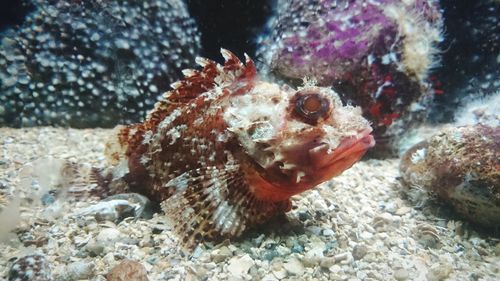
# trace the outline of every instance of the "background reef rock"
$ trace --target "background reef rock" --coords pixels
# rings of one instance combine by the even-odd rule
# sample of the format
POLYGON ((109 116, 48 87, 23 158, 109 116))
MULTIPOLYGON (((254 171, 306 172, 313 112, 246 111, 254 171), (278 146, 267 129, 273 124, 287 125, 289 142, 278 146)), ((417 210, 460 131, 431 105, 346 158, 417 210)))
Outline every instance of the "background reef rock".
POLYGON ((491 127, 479 124, 470 126, 456 127, 447 127, 437 134, 424 141, 417 144, 411 148, 403 155, 400 166, 402 181, 410 188, 425 190, 435 195, 443 201, 448 203, 459 213, 474 223, 489 227, 500 227, 500 126, 491 127))
POLYGON ((294 0, 292 1, 278 1, 275 16, 269 23, 269 32, 261 37, 259 53, 264 63, 263 69, 277 77, 293 82, 307 77, 316 79, 319 85, 326 86, 330 85, 342 96, 344 101, 363 107, 365 117, 372 121, 377 139, 379 150, 408 123, 410 118, 421 120, 434 93, 438 93, 428 72, 437 65, 438 44, 442 39, 442 18, 437 1, 396 1, 388 0, 366 1, 306 1, 294 0), (387 132, 390 127, 395 132, 387 132), (394 126, 396 119, 398 124, 394 126))
POLYGON ((117 1, 76 1, 54 0, 50 1, 32 0, 27 3, 31 11, 20 25, 8 28, 0 34, 0 125, 13 126, 58 125, 80 127, 113 126, 118 123, 129 123, 139 121, 156 101, 158 96, 169 88, 169 84, 178 80, 182 69, 192 66, 200 50, 200 40, 195 21, 190 18, 185 3, 179 0, 117 1))

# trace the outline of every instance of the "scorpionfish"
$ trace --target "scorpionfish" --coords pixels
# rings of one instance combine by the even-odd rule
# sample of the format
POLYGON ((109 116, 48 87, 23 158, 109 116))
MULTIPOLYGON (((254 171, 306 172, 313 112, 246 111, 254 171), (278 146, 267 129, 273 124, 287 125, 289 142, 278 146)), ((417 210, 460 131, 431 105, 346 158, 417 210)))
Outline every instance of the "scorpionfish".
POLYGON ((134 192, 142 194, 159 204, 184 245, 194 245, 201 241, 214 241, 237 237, 250 227, 260 224, 291 209, 290 197, 312 188, 338 175, 358 161, 374 143, 369 122, 362 117, 361 109, 349 105, 343 106, 339 96, 329 88, 317 87, 308 82, 296 90, 286 85, 281 86, 264 81, 258 77, 254 63, 247 55, 244 65, 232 52, 222 49, 221 53, 225 59, 223 66, 209 59, 197 58, 197 64, 202 66, 202 70, 184 70, 185 79, 172 84, 172 90, 166 93, 142 123, 117 127, 117 137, 106 144, 106 154, 110 167, 100 173, 100 182, 112 193, 134 192))

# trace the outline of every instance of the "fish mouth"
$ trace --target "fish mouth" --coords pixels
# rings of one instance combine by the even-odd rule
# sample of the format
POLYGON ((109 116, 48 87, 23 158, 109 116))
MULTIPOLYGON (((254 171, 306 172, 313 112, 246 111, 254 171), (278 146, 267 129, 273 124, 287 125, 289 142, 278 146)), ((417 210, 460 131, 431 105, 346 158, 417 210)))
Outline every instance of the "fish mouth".
POLYGON ((374 146, 375 142, 374 137, 371 135, 372 129, 368 128, 351 137, 344 138, 334 150, 331 150, 329 145, 326 143, 321 144, 309 150, 309 156, 314 167, 316 169, 325 173, 327 177, 334 177, 350 167, 362 157, 368 149, 374 146))

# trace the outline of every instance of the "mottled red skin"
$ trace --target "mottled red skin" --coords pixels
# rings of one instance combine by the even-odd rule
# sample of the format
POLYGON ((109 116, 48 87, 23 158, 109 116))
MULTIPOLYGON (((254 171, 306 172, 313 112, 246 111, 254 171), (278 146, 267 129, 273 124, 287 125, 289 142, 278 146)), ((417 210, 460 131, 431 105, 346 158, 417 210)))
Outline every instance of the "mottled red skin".
MULTIPOLYGON (((125 160, 128 170, 123 177, 109 184, 111 192, 135 192, 145 195, 155 202, 160 203, 167 216, 174 219, 174 229, 182 235, 183 244, 191 245, 200 240, 219 240, 218 238, 239 236, 247 227, 264 222, 273 216, 291 210, 290 197, 311 188, 339 174, 359 160, 369 147, 375 144, 368 130, 363 137, 343 140, 341 148, 330 154, 320 149, 310 152, 322 144, 315 141, 323 139, 325 132, 312 125, 298 132, 280 131, 278 142, 288 139, 297 140, 297 145, 282 153, 285 159, 297 166, 297 171, 305 171, 297 183, 295 172, 274 166, 264 168, 248 154, 237 135, 230 130, 225 120, 223 102, 235 95, 242 95, 250 92, 258 80, 253 62, 249 58, 244 66, 235 55, 225 51, 226 63, 221 66, 212 61, 202 61, 202 71, 188 71, 185 79, 172 86, 175 88, 159 101, 144 122, 123 128, 118 134, 118 142, 125 151, 111 152, 111 159, 115 164, 125 160), (215 218, 215 213, 220 214, 221 210, 231 212, 229 224, 220 224, 220 218, 215 218), (225 79, 223 87, 217 86, 216 79, 225 79)), ((293 119, 295 106, 287 106, 285 116, 293 119)), ((315 123, 322 124, 331 112, 326 111, 315 123)), ((312 102, 308 107, 313 108, 317 106, 312 102)))
MULTIPOLYGON (((171 196, 175 190, 160 188, 164 183, 177 176, 187 169, 195 169, 207 166, 219 166, 228 161, 227 156, 223 153, 225 149, 235 154, 241 149, 236 139, 232 138, 223 143, 215 141, 218 134, 223 134, 227 127, 223 119, 222 111, 212 114, 204 113, 211 107, 213 102, 199 95, 214 88, 213 80, 219 74, 216 64, 212 62, 204 66, 203 70, 197 71, 195 75, 188 77, 180 81, 181 85, 172 91, 168 99, 161 100, 145 121, 123 129, 120 133, 120 144, 127 147, 126 156, 128 160, 130 173, 124 178, 132 191, 147 195, 151 199, 157 202, 161 202, 171 196), (198 149, 193 156, 190 152, 193 147, 192 142, 185 142, 181 140, 181 144, 167 145, 171 141, 166 135, 162 141, 162 152, 154 154, 154 158, 151 162, 156 164, 161 163, 171 163, 170 174, 157 173, 152 177, 140 161, 140 159, 148 149, 148 145, 142 143, 144 139, 144 134, 149 130, 156 134, 159 123, 175 110, 179 108, 187 112, 181 114, 172 122, 171 127, 182 124, 188 126, 181 139, 187 136, 202 139, 214 147, 204 150, 198 149), (212 152, 216 152, 214 161, 207 160, 200 161, 201 156, 208 158, 212 152), (201 115, 204 121, 198 125, 193 122, 201 115), (185 105, 189 103, 194 106, 190 109, 185 105), (129 135, 132 130, 136 130, 134 134, 129 135)), ((237 81, 242 83, 235 83, 232 91, 226 90, 226 95, 243 93, 252 87, 252 82, 256 75, 256 71, 253 62, 249 61, 237 81)), ((234 56, 224 64, 224 71, 233 71, 241 68, 241 62, 234 56)))

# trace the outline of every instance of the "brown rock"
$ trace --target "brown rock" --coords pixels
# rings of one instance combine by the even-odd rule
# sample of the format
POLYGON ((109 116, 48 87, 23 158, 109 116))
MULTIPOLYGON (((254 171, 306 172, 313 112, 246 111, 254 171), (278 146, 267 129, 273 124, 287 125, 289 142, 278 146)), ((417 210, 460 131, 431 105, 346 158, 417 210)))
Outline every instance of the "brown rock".
POLYGON ((107 275, 107 280, 110 281, 149 281, 145 267, 140 263, 135 261, 129 260, 124 260, 110 270, 110 272, 107 275))
POLYGON ((409 187, 420 187, 435 195, 442 200, 448 203, 459 213, 472 222, 489 227, 500 227, 500 127, 491 127, 483 125, 474 126, 454 127, 445 128, 438 134, 412 147, 403 155, 400 166, 402 182, 409 187))

